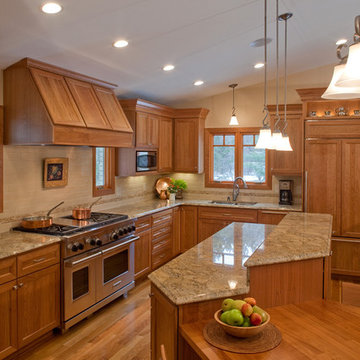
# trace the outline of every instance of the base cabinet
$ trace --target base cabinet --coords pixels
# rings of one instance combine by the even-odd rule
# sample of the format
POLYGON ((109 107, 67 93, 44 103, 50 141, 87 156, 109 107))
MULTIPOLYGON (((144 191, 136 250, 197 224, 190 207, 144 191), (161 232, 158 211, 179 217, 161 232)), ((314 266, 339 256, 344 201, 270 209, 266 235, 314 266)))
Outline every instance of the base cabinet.
POLYGON ((188 250, 192 247, 198 243, 197 235, 198 237, 197 230, 197 210, 198 210, 196 206, 182 206, 181 209, 181 242, 180 240, 181 246, 181 252, 184 252, 188 250))
POLYGON ((139 236, 139 239, 135 241, 134 249, 134 266, 135 280, 145 275, 150 272, 151 268, 151 217, 149 216, 139 218, 136 222, 136 235, 139 236))
POLYGON ((199 219, 198 224, 198 242, 200 242, 206 239, 222 229, 231 223, 231 222, 226 221, 222 220, 206 219, 199 219))

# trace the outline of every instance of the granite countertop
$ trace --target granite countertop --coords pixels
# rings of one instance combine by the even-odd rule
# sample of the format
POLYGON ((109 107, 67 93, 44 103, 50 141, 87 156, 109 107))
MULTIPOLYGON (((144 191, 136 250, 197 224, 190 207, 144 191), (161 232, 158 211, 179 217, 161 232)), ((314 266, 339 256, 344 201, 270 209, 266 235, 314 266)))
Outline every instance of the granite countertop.
POLYGON ((270 225, 243 223, 232 223, 212 236, 150 274, 149 278, 171 301, 177 305, 244 294, 249 291, 247 273, 247 267, 308 259, 326 256, 330 254, 332 219, 331 215, 323 214, 290 213, 276 226, 270 225))
POLYGON ((31 233, 12 231, 8 231, 10 232, 0 233, 0 259, 20 254, 44 246, 59 242, 61 241, 59 237, 49 236, 31 233))
POLYGON ((214 204, 209 200, 176 200, 175 202, 171 202, 164 200, 153 199, 138 203, 129 205, 124 205, 117 207, 107 209, 106 211, 122 214, 126 214, 133 218, 137 218, 143 216, 149 215, 159 211, 176 207, 176 206, 185 205, 203 206, 218 207, 239 208, 254 209, 259 210, 259 209, 279 211, 287 211, 302 212, 302 207, 300 204, 296 205, 282 205, 270 203, 257 203, 254 205, 245 204, 241 205, 223 204, 214 204))
POLYGON ((232 223, 223 229, 150 274, 149 279, 173 302, 178 305, 223 297, 228 297, 247 293, 249 289, 247 278, 247 270, 244 263, 264 241, 266 236, 277 226, 271 225, 244 223, 232 223))

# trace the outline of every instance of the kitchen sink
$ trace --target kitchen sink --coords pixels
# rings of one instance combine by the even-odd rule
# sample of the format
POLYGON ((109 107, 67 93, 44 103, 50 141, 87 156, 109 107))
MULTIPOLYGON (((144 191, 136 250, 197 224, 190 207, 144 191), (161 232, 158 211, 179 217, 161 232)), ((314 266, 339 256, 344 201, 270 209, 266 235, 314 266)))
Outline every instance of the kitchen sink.
POLYGON ((221 201, 214 200, 209 202, 212 204, 227 205, 235 205, 233 206, 240 205, 248 205, 250 206, 255 205, 258 203, 256 202, 251 202, 243 201, 241 202, 221 201))

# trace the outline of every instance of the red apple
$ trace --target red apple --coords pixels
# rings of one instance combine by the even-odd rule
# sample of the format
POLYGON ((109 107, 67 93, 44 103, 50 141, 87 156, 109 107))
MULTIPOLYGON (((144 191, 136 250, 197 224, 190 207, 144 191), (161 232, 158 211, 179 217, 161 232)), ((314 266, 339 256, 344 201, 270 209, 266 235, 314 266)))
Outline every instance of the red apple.
POLYGON ((256 304, 256 300, 254 298, 250 297, 246 298, 243 300, 252 306, 255 306, 256 304))
POLYGON ((246 303, 244 304, 243 305, 241 309, 243 315, 246 316, 250 316, 253 312, 252 306, 250 304, 246 303))
POLYGON ((251 325, 256 326, 260 325, 262 321, 262 318, 260 314, 256 313, 252 313, 250 317, 250 321, 251 325))

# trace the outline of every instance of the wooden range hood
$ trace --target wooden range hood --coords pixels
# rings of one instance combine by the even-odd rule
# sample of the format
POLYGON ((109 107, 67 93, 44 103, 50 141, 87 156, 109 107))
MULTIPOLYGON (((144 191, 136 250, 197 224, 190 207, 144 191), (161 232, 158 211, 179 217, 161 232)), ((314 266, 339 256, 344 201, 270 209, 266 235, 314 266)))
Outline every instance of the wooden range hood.
POLYGON ((25 58, 4 70, 4 140, 5 144, 22 145, 38 145, 43 144, 118 147, 130 147, 132 143, 133 131, 113 90, 116 85, 28 58, 25 58))

